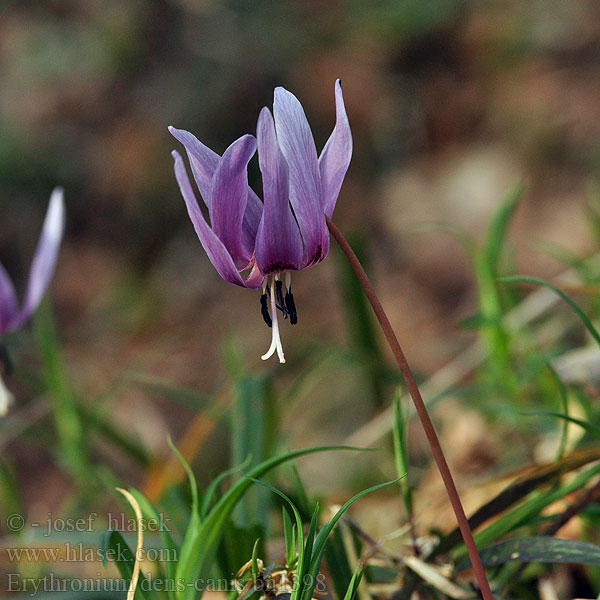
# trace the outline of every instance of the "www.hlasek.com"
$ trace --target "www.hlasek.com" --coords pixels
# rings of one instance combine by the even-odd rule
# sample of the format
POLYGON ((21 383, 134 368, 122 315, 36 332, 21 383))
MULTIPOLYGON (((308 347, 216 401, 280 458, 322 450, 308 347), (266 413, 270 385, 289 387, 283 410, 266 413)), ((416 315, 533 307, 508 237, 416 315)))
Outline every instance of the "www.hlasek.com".
MULTIPOLYGON (((31 563, 41 562, 45 563, 114 562, 120 563, 129 561, 131 557, 131 552, 128 547, 118 544, 109 548, 92 548, 80 542, 76 543, 65 542, 59 546, 47 547, 17 547, 5 548, 5 552, 9 562, 14 563, 26 562, 31 563)), ((176 549, 155 548, 139 548, 134 556, 138 561, 167 562, 174 562, 178 559, 176 549)))
MULTIPOLYGON (((22 576, 16 573, 7 573, 7 586, 5 591, 25 593, 32 597, 39 593, 58 592, 127 592, 129 585, 129 580, 100 577, 100 572, 96 573, 97 578, 71 578, 58 576, 53 571, 43 577, 35 578, 22 576)), ((153 577, 152 573, 148 573, 138 581, 138 589, 145 592, 180 592, 191 588, 198 592, 210 591, 221 592, 239 591, 235 581, 224 579, 197 579, 191 583, 181 579, 174 579, 153 577)), ((325 592, 325 577, 320 573, 316 577, 315 590, 319 592, 325 592)))

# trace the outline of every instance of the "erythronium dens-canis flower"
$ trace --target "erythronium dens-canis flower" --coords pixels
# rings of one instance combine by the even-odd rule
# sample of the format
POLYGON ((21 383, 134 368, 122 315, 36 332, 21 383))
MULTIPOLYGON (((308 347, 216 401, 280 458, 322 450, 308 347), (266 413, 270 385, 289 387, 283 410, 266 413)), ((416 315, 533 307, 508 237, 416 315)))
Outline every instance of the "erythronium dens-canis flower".
MULTIPOLYGON (((65 214, 63 192, 62 188, 55 188, 52 193, 36 251, 31 264, 27 287, 22 305, 19 307, 12 281, 0 262, 0 340, 5 332, 14 330, 21 326, 37 308, 44 294, 53 275, 60 244, 64 230, 65 214)), ((6 413, 12 397, 0 377, 0 416, 6 413)), ((8 361, 3 351, 4 362, 8 361)))
POLYGON ((293 94, 281 87, 275 88, 273 114, 266 106, 259 114, 256 138, 247 134, 233 142, 220 157, 190 133, 170 126, 169 131, 185 147, 194 180, 207 209, 210 221, 209 225, 200 209, 182 157, 173 150, 175 175, 196 233, 210 260, 221 277, 231 283, 252 289, 261 289, 261 314, 272 331, 271 347, 262 357, 264 361, 276 352, 281 363, 285 362, 279 331, 277 310, 294 325, 297 321, 297 313, 291 289, 291 273, 317 264, 325 258, 329 249, 329 236, 325 216, 331 217, 352 155, 352 139, 343 99, 340 80, 335 83, 336 124, 319 157, 311 130, 300 102, 293 94), (263 202, 248 185, 247 164, 257 151, 263 186, 263 202), (245 279, 240 274, 248 269, 249 273, 245 279))

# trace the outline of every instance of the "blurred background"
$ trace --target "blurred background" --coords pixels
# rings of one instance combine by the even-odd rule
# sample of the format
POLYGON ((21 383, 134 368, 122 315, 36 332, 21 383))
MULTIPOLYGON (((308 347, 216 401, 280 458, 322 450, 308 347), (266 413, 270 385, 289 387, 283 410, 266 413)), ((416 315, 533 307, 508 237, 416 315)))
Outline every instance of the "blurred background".
MULTIPOLYGON (((345 440, 388 405, 398 376, 388 374, 376 380, 358 376, 352 358, 361 325, 348 311, 352 292, 337 248, 326 261, 295 276, 293 284, 300 323, 282 328, 287 365, 259 361, 271 340, 259 311, 259 294, 224 283, 214 271, 194 233, 173 176, 170 150, 180 147, 167 131, 168 124, 188 130, 220 154, 239 135, 255 132, 259 109, 272 105, 273 87, 283 85, 302 101, 320 151, 335 122, 333 82, 340 77, 354 139, 354 155, 333 218, 360 251, 412 365, 423 380, 468 346, 476 334, 456 327, 477 309, 477 290, 472 264, 454 232, 480 239, 492 215, 517 183, 525 189, 510 230, 514 271, 549 278, 565 269, 542 245, 551 242, 581 256, 595 247, 586 207, 596 195, 600 161, 600 14, 596 1, 351 0, 347 1, 103 0, 3 1, 0 13, 0 258, 22 292, 51 189, 58 184, 65 188, 68 226, 50 295, 65 361, 81 404, 102 410, 155 457, 168 457, 166 436, 195 438, 198 475, 229 465, 228 441, 220 424, 188 431, 196 408, 171 400, 163 382, 199 391, 197 399, 227 397, 228 372, 241 367, 265 374, 277 392, 282 436, 288 448, 345 440)), ((49 439, 40 434, 3 439, 27 506, 41 514, 62 501, 71 483, 63 468, 61 452, 47 452, 49 439)), ((511 466, 473 404, 454 409, 448 404, 438 416, 450 455, 459 472, 476 473, 491 465, 511 466)), ((323 456, 303 463, 312 490, 337 490, 368 478, 368 458, 356 473, 329 469, 337 457, 323 456)), ((88 439, 94 461, 109 464, 128 484, 142 485, 149 473, 105 443, 88 439)), ((45 423, 51 410, 15 381, 17 423, 45 423)), ((24 332, 11 348, 17 363, 33 358, 30 334, 24 332)), ((415 427, 412 442, 417 461, 428 462, 428 451, 415 427)), ((261 192, 256 158, 250 168, 251 184, 261 192)), ((387 352, 377 335, 373 342, 385 362, 387 352)))

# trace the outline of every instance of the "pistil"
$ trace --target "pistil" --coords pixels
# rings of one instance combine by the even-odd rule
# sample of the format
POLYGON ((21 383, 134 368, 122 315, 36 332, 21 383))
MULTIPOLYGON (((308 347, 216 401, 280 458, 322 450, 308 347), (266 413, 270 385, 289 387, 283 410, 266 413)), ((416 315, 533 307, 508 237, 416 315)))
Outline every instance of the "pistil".
MULTIPOLYGON (((285 363, 285 359, 279 332, 278 320, 277 313, 276 276, 271 276, 269 293, 270 297, 272 339, 268 352, 261 356, 262 360, 266 360, 272 356, 276 351, 279 358, 280 363, 285 363)), ((266 308, 266 295, 263 291, 263 295, 261 298, 261 307, 263 304, 263 297, 265 298, 264 305, 266 308)), ((265 311, 261 311, 266 322, 265 311)))

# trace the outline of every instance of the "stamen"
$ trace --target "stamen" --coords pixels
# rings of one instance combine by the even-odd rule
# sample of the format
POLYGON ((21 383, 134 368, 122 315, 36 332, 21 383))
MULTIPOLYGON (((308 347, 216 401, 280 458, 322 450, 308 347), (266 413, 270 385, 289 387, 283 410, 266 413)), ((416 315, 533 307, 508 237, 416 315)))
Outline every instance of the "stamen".
POLYGON ((5 346, 2 344, 0 344, 0 376, 3 372, 7 375, 11 375, 14 369, 12 361, 5 346))
POLYGON ((290 323, 293 325, 297 324, 298 319, 297 317, 297 313, 293 296, 291 291, 287 291, 285 297, 285 304, 287 312, 290 317, 290 323))
POLYGON ((275 282, 275 295, 277 304, 277 308, 281 310, 283 314, 284 319, 287 319, 288 314, 284 300, 282 288, 282 281, 276 277, 275 282))
POLYGON ((290 317, 290 323, 293 325, 297 324, 297 313, 293 296, 291 290, 291 273, 286 271, 285 281, 286 289, 285 300, 285 304, 286 310, 290 317))
POLYGON ((264 320, 268 327, 272 327, 272 321, 268 309, 268 304, 267 293, 263 293, 260 298, 261 310, 261 314, 264 320))
POLYGON ((280 363, 285 363, 285 359, 279 333, 276 302, 275 281, 274 276, 271 280, 270 298, 271 302, 272 326, 272 340, 268 352, 261 356, 262 360, 266 360, 272 356, 276 351, 278 355, 280 363))

